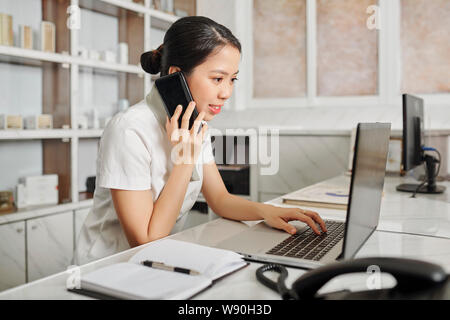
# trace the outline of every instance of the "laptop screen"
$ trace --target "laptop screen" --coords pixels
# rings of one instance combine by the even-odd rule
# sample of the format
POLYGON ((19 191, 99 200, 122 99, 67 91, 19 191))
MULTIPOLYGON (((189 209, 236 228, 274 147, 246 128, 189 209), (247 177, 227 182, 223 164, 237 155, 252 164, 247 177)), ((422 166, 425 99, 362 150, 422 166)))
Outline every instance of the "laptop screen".
POLYGON ((379 219, 381 202, 389 144, 390 130, 390 123, 360 123, 357 128, 351 180, 348 206, 347 211, 346 230, 344 240, 343 251, 341 257, 345 259, 353 258, 359 249, 377 227, 379 219))

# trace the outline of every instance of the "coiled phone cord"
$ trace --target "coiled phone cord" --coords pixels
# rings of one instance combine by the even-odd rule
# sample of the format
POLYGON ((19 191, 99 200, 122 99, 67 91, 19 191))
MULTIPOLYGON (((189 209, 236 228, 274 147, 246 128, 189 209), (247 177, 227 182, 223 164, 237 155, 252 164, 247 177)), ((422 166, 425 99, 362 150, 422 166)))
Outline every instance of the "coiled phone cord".
POLYGON ((269 264, 261 266, 257 269, 256 274, 257 279, 264 285, 280 294, 283 300, 285 300, 293 298, 290 292, 285 285, 285 281, 288 275, 287 269, 283 266, 275 264, 269 264), (276 282, 270 279, 263 274, 269 271, 273 271, 279 273, 278 281, 276 282))

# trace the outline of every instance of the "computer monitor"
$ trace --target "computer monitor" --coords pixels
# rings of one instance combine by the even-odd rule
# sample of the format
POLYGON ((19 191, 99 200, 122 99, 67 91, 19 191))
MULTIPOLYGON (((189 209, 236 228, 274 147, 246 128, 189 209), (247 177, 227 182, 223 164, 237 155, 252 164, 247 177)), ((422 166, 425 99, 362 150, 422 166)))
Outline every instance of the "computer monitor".
POLYGON ((436 185, 436 165, 441 161, 426 153, 425 150, 437 151, 432 148, 425 148, 424 143, 424 104, 422 99, 409 94, 403 94, 403 146, 402 165, 404 171, 409 171, 424 163, 426 164, 426 181, 420 184, 402 184, 397 186, 398 191, 418 193, 442 193, 446 187, 436 185))

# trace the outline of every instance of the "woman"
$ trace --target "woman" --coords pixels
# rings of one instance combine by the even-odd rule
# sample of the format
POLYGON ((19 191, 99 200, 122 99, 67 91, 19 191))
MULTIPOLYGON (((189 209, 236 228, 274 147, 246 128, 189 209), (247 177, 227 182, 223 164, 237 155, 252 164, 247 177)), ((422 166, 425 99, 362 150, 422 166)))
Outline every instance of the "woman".
POLYGON ((168 30, 160 47, 141 56, 141 64, 146 73, 166 75, 181 71, 185 76, 195 102, 190 103, 182 119, 182 126, 178 128, 178 119, 181 112, 180 105, 170 120, 167 116, 158 90, 154 86, 144 101, 114 116, 105 129, 100 142, 97 164, 97 179, 93 207, 84 224, 78 240, 74 263, 81 264, 125 250, 169 235, 176 222, 191 209, 201 190, 211 210, 225 218, 235 220, 265 220, 268 225, 293 234, 297 229, 287 221, 297 220, 307 223, 316 233, 320 234, 317 222, 325 233, 325 224, 316 212, 295 208, 282 208, 249 201, 228 193, 214 161, 207 122, 219 113, 226 100, 230 98, 236 78, 241 55, 240 43, 227 28, 207 18, 198 16, 179 19, 168 30), (197 152, 187 152, 188 148, 178 148, 177 155, 188 161, 172 161, 173 149, 181 145, 186 146, 201 145, 197 152), (188 131, 189 119, 195 107, 199 114, 192 129, 188 131))

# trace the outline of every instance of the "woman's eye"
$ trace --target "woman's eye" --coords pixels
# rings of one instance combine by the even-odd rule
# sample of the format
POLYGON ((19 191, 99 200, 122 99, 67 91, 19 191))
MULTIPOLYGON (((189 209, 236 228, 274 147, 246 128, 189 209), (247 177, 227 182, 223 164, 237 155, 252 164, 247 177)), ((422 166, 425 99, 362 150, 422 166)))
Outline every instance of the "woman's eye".
POLYGON ((214 81, 219 82, 223 79, 221 78, 214 78, 214 81))
POLYGON ((232 81, 234 82, 238 80, 238 78, 233 78, 232 81))

